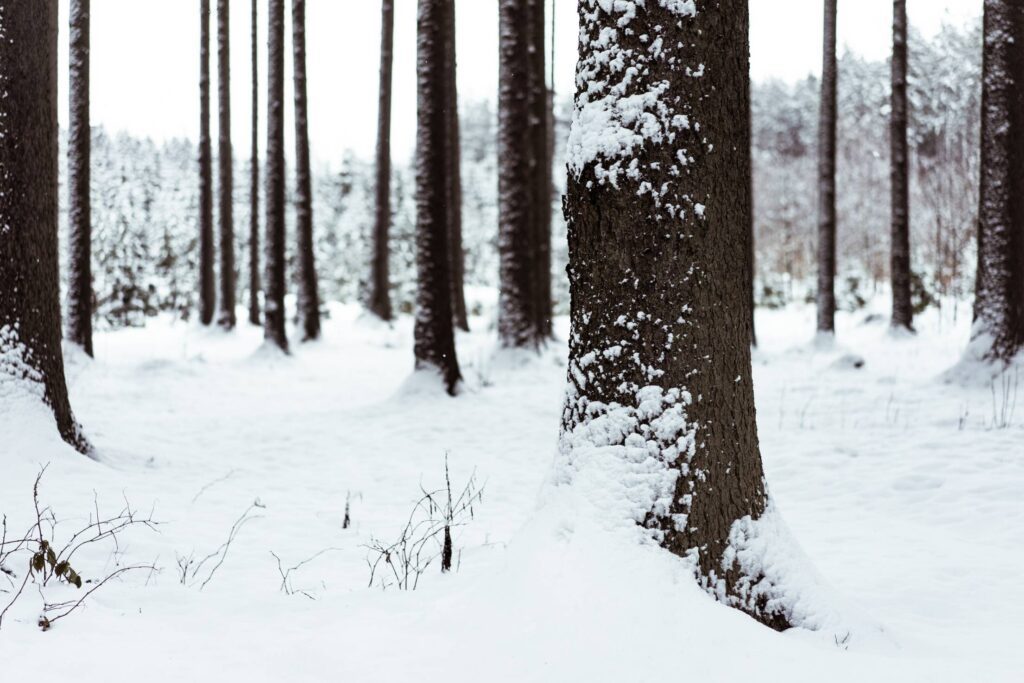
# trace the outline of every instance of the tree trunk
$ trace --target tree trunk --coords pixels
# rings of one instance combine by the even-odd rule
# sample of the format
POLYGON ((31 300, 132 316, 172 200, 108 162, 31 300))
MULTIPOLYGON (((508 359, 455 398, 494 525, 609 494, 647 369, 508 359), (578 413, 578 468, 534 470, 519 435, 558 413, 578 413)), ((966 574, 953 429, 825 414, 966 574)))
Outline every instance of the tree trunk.
POLYGON ((390 296, 388 236, 392 217, 390 188, 391 172, 390 142, 394 17, 393 0, 382 0, 380 70, 378 121, 378 134, 376 152, 375 220, 373 234, 373 249, 368 307, 371 312, 383 320, 390 321, 393 317, 390 296))
POLYGON ((978 263, 974 314, 975 318, 974 339, 984 338, 984 359, 1009 363, 1024 346, 1024 194, 1019 189, 1020 180, 1024 175, 1024 58, 1019 47, 1024 41, 1024 10, 1019 3, 1008 0, 986 0, 984 7, 984 36, 982 102, 981 167, 978 242, 978 263))
POLYGON ((546 338, 552 335, 551 251, 552 162, 548 128, 550 124, 552 103, 546 80, 545 28, 545 0, 529 0, 529 83, 531 143, 533 147, 533 170, 530 175, 533 186, 532 212, 535 226, 534 263, 534 292, 536 299, 534 306, 534 324, 539 338, 546 338))
POLYGON ((305 0, 292 0, 294 95, 296 150, 296 204, 297 258, 299 286, 298 301, 298 313, 303 332, 302 341, 317 340, 320 335, 320 307, 314 251, 311 177, 308 126, 305 34, 305 0))
POLYGON ((90 0, 70 0, 69 73, 68 188, 68 223, 69 231, 67 339, 81 347, 88 356, 93 356, 92 323, 91 224, 90 181, 91 136, 90 119, 90 0))
POLYGON ((284 0, 269 0, 268 25, 268 99, 266 181, 265 255, 264 328, 265 339, 287 352, 288 344, 285 327, 285 173, 284 140, 284 0))
POLYGON ((906 0, 893 0, 893 46, 891 66, 891 196, 891 278, 893 302, 891 327, 909 331, 913 329, 913 312, 911 300, 911 282, 909 228, 909 184, 907 126, 908 109, 907 98, 907 66, 908 56, 906 0))
POLYGON ((455 350, 452 317, 452 289, 449 275, 448 216, 449 189, 448 180, 450 122, 446 111, 450 105, 446 64, 446 28, 452 0, 419 0, 417 31, 417 66, 418 86, 416 187, 417 307, 414 331, 414 349, 417 370, 433 370, 440 374, 448 392, 454 395, 461 377, 455 350))
POLYGON ((260 287, 259 264, 259 174, 258 128, 258 0, 252 0, 251 11, 251 71, 252 75, 251 92, 251 148, 250 193, 249 296, 249 322, 253 325, 260 325, 259 291, 260 287))
POLYGON ((530 54, 531 30, 529 0, 499 0, 500 37, 499 122, 498 156, 499 172, 499 233, 498 237, 500 286, 498 321, 499 342, 505 348, 538 348, 540 341, 537 325, 537 275, 534 255, 537 239, 533 208, 536 198, 537 184, 534 180, 536 146, 531 135, 536 129, 532 124, 530 88, 532 79, 530 54))
POLYGON ((448 104, 446 108, 448 120, 448 198, 449 254, 452 297, 453 322, 456 327, 465 331, 469 331, 464 289, 464 253, 462 243, 462 213, 461 156, 457 78, 455 2, 451 0, 448 4, 445 32, 446 59, 445 63, 448 104))
POLYGON ((199 177, 200 189, 199 208, 200 212, 199 229, 200 262, 199 289, 200 320, 203 325, 208 325, 213 321, 216 304, 216 290, 214 268, 214 236, 212 204, 213 200, 212 173, 212 158, 210 128, 210 25, 210 0, 200 0, 201 29, 200 36, 200 127, 199 154, 199 177))
POLYGON ((836 215, 835 192, 836 156, 837 85, 836 41, 837 0, 824 0, 824 38, 819 129, 818 172, 819 187, 818 230, 817 329, 819 333, 834 334, 836 305, 834 287, 836 272, 836 215))
POLYGON ((6 383, 26 388, 28 395, 40 396, 52 408, 61 438, 84 454, 92 452, 73 416, 68 397, 61 346, 57 229, 58 217, 57 0, 39 0, 35 2, 0 2, 0 90, 5 94, 0 103, 0 217, 0 311, 0 398, 14 395, 1 386, 6 383))
POLYGON ((233 204, 233 154, 231 136, 230 75, 230 0, 218 0, 217 9, 218 43, 219 158, 220 279, 220 309, 218 322, 224 329, 233 329, 236 323, 235 306, 235 268, 234 245, 233 204))
POLYGON ((630 507, 644 482, 650 482, 650 508, 632 513, 666 549, 692 562, 698 580, 710 594, 776 629, 787 628, 790 616, 783 603, 770 602, 771 583, 743 551, 769 505, 758 444, 752 383, 747 275, 750 243, 750 162, 748 24, 747 0, 687 3, 651 2, 626 9, 592 0, 580 3, 580 50, 565 213, 568 225, 571 314, 569 387, 562 428, 561 457, 568 469, 586 466, 588 451, 607 449, 628 468, 644 461, 643 473, 630 483, 630 507))

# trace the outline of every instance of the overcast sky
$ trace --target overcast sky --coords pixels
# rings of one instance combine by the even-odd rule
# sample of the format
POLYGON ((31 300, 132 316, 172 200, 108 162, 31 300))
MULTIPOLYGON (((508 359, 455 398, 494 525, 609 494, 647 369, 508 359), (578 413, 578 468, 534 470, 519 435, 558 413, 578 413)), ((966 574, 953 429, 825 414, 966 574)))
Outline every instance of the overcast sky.
MULTIPOLYGON (((92 0, 92 122, 113 131, 124 130, 159 140, 176 136, 196 138, 198 130, 198 0, 92 0)), ((365 157, 372 155, 376 133, 380 7, 379 0, 307 0, 307 59, 312 155, 320 162, 334 164, 348 148, 365 157)), ((793 79, 820 71, 822 0, 750 0, 752 73, 755 79, 774 77, 793 79)), ((494 98, 497 89, 498 57, 497 0, 457 0, 459 83, 461 98, 494 98)), ((397 160, 407 159, 413 151, 415 127, 415 34, 416 0, 395 0, 395 34, 393 152, 397 160)), ((839 45, 871 57, 885 58, 890 46, 891 0, 839 0, 839 45)), ((238 157, 248 156, 250 104, 250 0, 232 0, 232 48, 233 137, 238 157)), ((945 21, 959 25, 980 17, 982 0, 907 0, 910 23, 926 34, 933 34, 945 21)), ((555 6, 556 88, 562 93, 572 92, 577 34, 576 0, 547 0, 555 6)), ((260 0, 260 145, 264 143, 266 2, 260 0)), ((61 2, 61 122, 66 122, 67 2, 61 2)), ((216 136, 216 44, 211 49, 213 112, 212 128, 216 136)), ((289 76, 287 120, 289 138, 292 124, 289 76)), ((211 32, 215 41, 216 17, 211 17, 211 32)), ((290 47, 286 67, 290 75, 290 47)))

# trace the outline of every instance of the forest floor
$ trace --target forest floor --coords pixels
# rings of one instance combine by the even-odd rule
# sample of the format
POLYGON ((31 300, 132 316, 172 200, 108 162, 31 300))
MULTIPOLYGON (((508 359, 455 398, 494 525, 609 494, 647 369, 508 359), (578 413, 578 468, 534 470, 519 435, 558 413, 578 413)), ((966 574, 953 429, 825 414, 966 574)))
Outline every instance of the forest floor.
MULTIPOLYGON (((98 334, 95 362, 72 357, 68 369, 73 406, 99 454, 99 463, 77 455, 58 441, 46 410, 28 401, 0 416, 0 508, 11 529, 27 529, 33 517, 32 485, 44 464, 39 499, 55 511, 59 538, 126 503, 160 523, 156 531, 129 528, 113 546, 89 545, 74 564, 85 578, 101 578, 119 566, 154 563, 159 571, 142 569, 118 576, 45 634, 35 625, 44 598, 30 585, 0 626, 0 679, 57 681, 561 681, 750 680, 773 681, 1020 681, 1024 671, 1024 580, 1024 371, 967 385, 944 383, 942 373, 957 362, 968 339, 969 307, 923 315, 917 337, 893 338, 884 320, 866 321, 867 311, 840 315, 837 347, 823 350, 811 343, 812 308, 758 311, 759 348, 753 361, 760 436, 769 485, 782 516, 837 600, 858 613, 845 635, 772 632, 700 593, 676 559, 655 548, 613 543, 572 511, 545 503, 564 389, 564 345, 556 344, 538 359, 493 358, 495 335, 481 316, 458 342, 467 389, 451 400, 411 374, 411 320, 403 317, 392 330, 360 318, 355 307, 334 306, 321 342, 296 347, 289 358, 261 349, 262 333, 244 324, 230 334, 161 319, 144 328, 98 334), (379 581, 370 589, 369 544, 396 541, 422 491, 444 487, 446 456, 456 494, 474 474, 483 496, 455 535, 455 571, 445 576, 431 563, 412 592, 379 581), (194 572, 199 560, 219 550, 248 509, 228 548, 194 572), (275 554, 286 569, 312 557, 283 584, 275 554), (862 622, 881 626, 881 636, 861 637, 862 622), (195 559, 183 580, 179 564, 195 559), (343 529, 347 500, 352 525, 343 529)), ((58 587, 46 599, 68 599, 81 593, 58 587)))

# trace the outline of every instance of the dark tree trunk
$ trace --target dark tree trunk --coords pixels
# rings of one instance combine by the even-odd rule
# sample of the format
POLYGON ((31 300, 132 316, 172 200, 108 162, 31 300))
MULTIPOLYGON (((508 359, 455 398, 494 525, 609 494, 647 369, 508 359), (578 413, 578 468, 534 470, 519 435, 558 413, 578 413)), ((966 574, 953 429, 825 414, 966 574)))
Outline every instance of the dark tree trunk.
POLYGON ((317 340, 320 335, 320 307, 314 251, 311 179, 308 124, 305 30, 305 0, 292 0, 294 95, 296 150, 296 228, 298 240, 297 251, 298 281, 298 314, 303 332, 302 341, 317 340))
POLYGON ((531 176, 533 187, 532 211, 535 231, 534 258, 534 292, 536 299, 534 306, 534 324, 541 339, 552 335, 551 266, 551 235, 552 163, 548 128, 550 124, 552 103, 546 81, 545 20, 545 0, 528 0, 529 22, 529 83, 531 142, 533 149, 533 169, 531 176))
POLYGON ((259 172, 258 127, 258 0, 252 0, 251 11, 251 72, 252 76, 251 91, 251 156, 250 179, 250 232, 249 255, 249 322, 253 325, 260 325, 259 289, 260 291, 259 235, 259 172))
POLYGON ((199 245, 200 249, 199 278, 199 292, 200 320, 203 325, 208 325, 213 321, 216 304, 216 290, 214 264, 213 192, 212 181, 212 159, 210 125, 210 0, 200 0, 201 31, 200 36, 200 104, 199 177, 200 192, 199 205, 199 245))
POLYGON ((377 147, 376 156, 375 219, 373 234, 373 248, 368 309, 382 320, 389 321, 393 318, 390 296, 389 265, 389 231, 392 217, 390 188, 391 170, 390 143, 394 16, 393 0, 382 0, 380 70, 377 147))
POLYGON ((836 305, 834 287, 836 272, 836 208, 835 203, 837 88, 836 33, 837 0, 824 0, 824 37, 819 129, 818 170, 818 271, 817 294, 817 329, 819 333, 833 334, 836 305))
POLYGON ((624 11, 580 2, 580 55, 565 214, 568 224, 571 313, 569 392, 563 418, 562 459, 573 463, 575 449, 619 447, 630 462, 656 459, 665 475, 652 482, 651 509, 633 514, 668 550, 692 561, 700 584, 720 600, 777 629, 789 626, 787 608, 768 602, 762 590, 770 583, 741 551, 769 505, 758 444, 752 383, 747 274, 750 251, 750 172, 748 17, 747 0, 709 0, 692 5, 649 2, 636 8, 627 31, 619 30, 624 11), (622 98, 644 96, 643 112, 632 122, 601 116, 622 98), (622 68, 630 68, 633 78, 624 78, 622 68))
POLYGON ((986 360, 1009 362, 1024 348, 1024 192, 1020 192, 1020 181, 1024 176, 1024 58, 1019 45, 1024 44, 1024 7, 1012 0, 986 0, 984 7, 984 32, 980 194, 974 338, 984 338, 986 360))
POLYGON ((460 129, 459 120, 457 78, 455 2, 451 0, 448 5, 445 33, 446 59, 445 63, 448 104, 446 108, 448 120, 448 208, 450 276, 452 289, 452 300, 453 322, 456 327, 465 331, 469 331, 464 289, 464 255, 462 243, 462 206, 460 129))
POLYGON ((452 0, 419 0, 417 31, 417 77, 418 87, 416 189, 417 293, 417 307, 414 331, 414 349, 417 370, 434 370, 440 374, 448 392, 454 395, 461 377, 455 350, 452 316, 452 289, 449 275, 448 216, 449 189, 448 180, 450 122, 446 111, 450 105, 446 64, 446 29, 452 0))
POLYGON ((907 125, 908 110, 907 97, 907 66, 908 56, 906 0, 893 0, 893 45, 891 67, 891 124, 890 128, 891 144, 891 280, 893 303, 891 324, 893 328, 913 330, 913 311, 911 301, 911 282, 909 228, 909 191, 907 125))
POLYGON ((537 275, 534 255, 537 239, 533 208, 538 185, 534 180, 536 146, 531 135, 537 129, 532 123, 530 88, 532 79, 530 54, 531 30, 529 0, 500 0, 499 9, 500 35, 500 52, 498 158, 499 168, 499 233, 498 237, 500 285, 498 323, 499 343, 506 348, 537 348, 541 341, 537 326, 537 275))
POLYGON ((68 189, 68 223, 69 230, 67 339, 81 347, 89 356, 93 356, 92 324, 91 224, 90 177, 91 139, 90 116, 90 0, 70 0, 69 72, 68 189))
POLYGON ((0 101, 0 258, 0 398, 14 395, 1 386, 7 382, 25 387, 27 395, 41 395, 53 411, 61 438, 84 454, 91 450, 72 414, 66 384, 61 346, 57 229, 58 217, 57 0, 38 0, 34 2, 0 2, 0 89, 5 95, 0 101))
POLYGON ((264 325, 265 339, 287 352, 288 346, 285 324, 285 183, 284 132, 284 0, 269 0, 268 25, 268 97, 266 181, 265 254, 264 325))
POLYGON ((220 282, 220 310, 218 320, 220 326, 226 329, 233 329, 236 323, 235 306, 235 272, 233 206, 233 153, 231 137, 230 74, 230 0, 217 0, 218 49, 219 159, 220 282))

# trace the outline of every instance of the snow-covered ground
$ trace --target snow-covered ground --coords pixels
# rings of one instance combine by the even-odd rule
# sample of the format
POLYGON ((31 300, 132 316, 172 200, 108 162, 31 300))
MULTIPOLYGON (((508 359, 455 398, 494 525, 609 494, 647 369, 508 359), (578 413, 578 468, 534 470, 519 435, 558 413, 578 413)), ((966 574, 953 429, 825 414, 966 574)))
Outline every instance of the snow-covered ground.
POLYGON ((492 357, 495 335, 482 317, 458 341, 467 390, 454 400, 411 380, 411 321, 403 318, 392 330, 359 318, 357 308, 335 306, 321 342, 295 348, 291 358, 260 350, 262 332, 245 326, 230 334, 163 320, 144 328, 98 335, 95 361, 69 360, 72 403, 102 459, 95 463, 62 446, 43 407, 21 402, 0 414, 0 507, 12 529, 24 529, 32 518, 32 483, 46 463, 40 495, 68 531, 87 522, 95 510, 115 512, 127 501, 160 522, 157 532, 135 529, 120 539, 119 551, 95 547, 76 564, 85 578, 101 577, 120 564, 155 563, 159 570, 125 573, 96 592, 82 608, 44 633, 35 626, 42 598, 29 588, 0 628, 0 680, 151 681, 657 681, 672 680, 855 681, 1011 681, 1024 679, 1024 581, 1024 376, 965 386, 942 381, 966 345, 969 308, 925 315, 915 338, 893 338, 884 321, 865 322, 866 312, 840 315, 837 349, 823 350, 812 344, 813 309, 759 310, 754 373, 762 447, 770 488, 788 526, 851 619, 843 634, 775 633, 700 593, 678 560, 654 547, 638 545, 546 486, 555 450, 564 379, 564 346, 531 361, 492 357), (484 490, 473 519, 455 534, 456 572, 443 576, 434 563, 412 591, 368 586, 368 543, 397 537, 421 491, 443 485, 446 453, 454 488, 460 488, 474 471, 484 490), (258 500, 205 588, 211 562, 182 586, 177 559, 217 552, 235 522, 258 500), (323 552, 290 576, 291 596, 282 591, 275 553, 287 567, 323 552), (352 525, 342 529, 348 499, 352 525))

